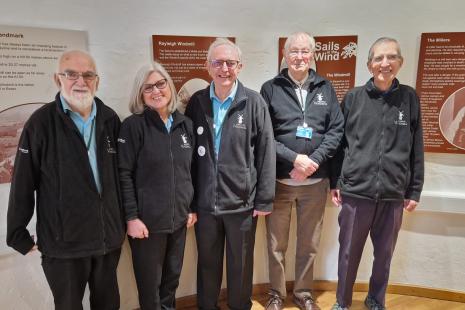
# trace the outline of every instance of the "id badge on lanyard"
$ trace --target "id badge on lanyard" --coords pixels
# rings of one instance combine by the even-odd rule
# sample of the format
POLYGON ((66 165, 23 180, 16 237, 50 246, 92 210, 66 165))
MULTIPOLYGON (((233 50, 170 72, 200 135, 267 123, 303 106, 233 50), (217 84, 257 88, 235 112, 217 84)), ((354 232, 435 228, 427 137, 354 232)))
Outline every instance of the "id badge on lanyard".
POLYGON ((309 141, 312 137, 313 129, 310 127, 305 123, 303 123, 303 125, 298 126, 297 129, 296 133, 296 137, 301 138, 309 139, 309 141))

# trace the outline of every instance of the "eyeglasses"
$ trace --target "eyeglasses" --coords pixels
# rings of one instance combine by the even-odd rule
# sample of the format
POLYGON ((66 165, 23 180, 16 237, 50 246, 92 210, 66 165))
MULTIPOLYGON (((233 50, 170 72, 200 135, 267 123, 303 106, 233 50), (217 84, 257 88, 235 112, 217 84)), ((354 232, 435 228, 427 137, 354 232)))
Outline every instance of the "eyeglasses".
POLYGON ((384 59, 385 57, 389 63, 392 63, 396 61, 402 57, 396 54, 389 54, 387 55, 380 55, 373 58, 372 61, 374 63, 382 63, 384 59))
POLYGON ((216 69, 222 68, 224 65, 225 63, 227 67, 229 69, 235 69, 238 65, 240 62, 241 61, 233 60, 213 60, 209 62, 211 63, 211 65, 216 69))
POLYGON ((82 73, 77 72, 75 71, 67 70, 62 73, 58 73, 58 75, 63 76, 67 79, 70 80, 75 80, 79 79, 80 76, 82 76, 83 80, 90 81, 94 80, 99 76, 95 73, 90 71, 82 73))
POLYGON ((142 87, 142 91, 145 93, 150 93, 154 91, 156 87, 156 89, 161 90, 165 88, 168 84, 167 79, 162 79, 153 84, 144 84, 142 87))
POLYGON ((288 53, 290 57, 294 58, 298 56, 299 54, 303 56, 301 57, 308 57, 313 53, 309 50, 292 50, 288 53))

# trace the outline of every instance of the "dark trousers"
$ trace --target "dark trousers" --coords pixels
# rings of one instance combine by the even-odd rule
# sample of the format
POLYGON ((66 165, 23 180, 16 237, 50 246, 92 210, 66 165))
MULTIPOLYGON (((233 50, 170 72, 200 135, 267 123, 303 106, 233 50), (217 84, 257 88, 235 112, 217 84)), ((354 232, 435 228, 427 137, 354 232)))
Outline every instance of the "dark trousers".
POLYGON ((183 261, 186 236, 186 226, 184 225, 172 233, 149 233, 149 237, 144 239, 129 239, 132 253, 133 265, 139 296, 140 310, 175 309, 175 295, 179 282, 183 261))
POLYGON ((226 259, 227 281, 228 308, 235 310, 251 309, 252 282, 253 274, 253 256, 256 225, 257 219, 252 217, 252 210, 242 213, 217 216, 207 213, 198 213, 198 221, 195 226, 198 254, 197 281, 197 292, 198 308, 207 310, 218 309, 218 299, 221 287, 222 278, 224 249, 226 240, 226 259))
POLYGON ((385 296, 388 283, 391 261, 398 235, 401 226, 403 213, 403 201, 380 201, 378 202, 342 195, 342 207, 338 218, 340 227, 339 240, 340 246, 339 253, 338 276, 337 299, 338 303, 342 306, 347 307, 351 306, 353 288, 356 278, 357 272, 366 240, 369 233, 373 244, 374 250, 374 259, 372 269, 372 273, 369 284, 369 294, 376 299, 378 303, 385 305, 385 296))
POLYGON ((82 301, 87 283, 89 284, 90 298, 90 306, 92 310, 115 309, 119 309, 120 303, 116 271, 121 251, 122 250, 118 249, 104 255, 79 258, 73 258, 67 259, 42 256, 42 266, 48 283, 51 289, 53 295, 56 310, 83 310, 82 301))

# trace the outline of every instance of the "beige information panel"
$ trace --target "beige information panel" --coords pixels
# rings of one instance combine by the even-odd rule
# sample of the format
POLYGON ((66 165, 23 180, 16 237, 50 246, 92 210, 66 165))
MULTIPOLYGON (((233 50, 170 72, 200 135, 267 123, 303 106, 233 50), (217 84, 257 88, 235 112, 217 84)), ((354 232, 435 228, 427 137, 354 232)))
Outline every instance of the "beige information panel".
MULTIPOLYGON (((190 36, 154 35, 152 37, 154 59, 162 64, 168 72, 172 78, 176 87, 181 104, 180 111, 184 112, 186 106, 192 94, 201 89, 205 88, 211 80, 206 69, 205 65, 209 46, 217 37, 190 36)), ((235 42, 235 38, 228 38, 232 41, 235 42)))
MULTIPOLYGON (((350 35, 348 36, 314 36, 316 43, 313 68, 321 76, 331 81, 340 102, 349 89, 353 88, 355 84, 355 76, 357 49, 357 35, 350 35)), ((283 57, 283 50, 286 38, 279 38, 279 68, 280 70, 286 66, 285 60, 283 57)))
POLYGON ((423 128, 425 151, 443 153, 465 153, 465 32, 459 33, 422 33, 421 40, 416 88, 421 102, 423 128))
POLYGON ((10 182, 18 140, 25 122, 33 112, 45 102, 51 101, 55 96, 57 89, 53 81, 53 73, 56 72, 58 58, 66 49, 78 49, 87 50, 87 32, 78 31, 10 26, 0 26, 0 184, 10 182))

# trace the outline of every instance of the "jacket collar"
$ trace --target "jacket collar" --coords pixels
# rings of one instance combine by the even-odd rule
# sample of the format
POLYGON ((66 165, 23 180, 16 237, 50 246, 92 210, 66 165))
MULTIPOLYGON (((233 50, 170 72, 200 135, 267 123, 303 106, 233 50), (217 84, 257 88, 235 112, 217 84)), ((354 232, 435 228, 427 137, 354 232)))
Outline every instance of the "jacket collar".
POLYGON ((377 88, 374 83, 374 79, 372 78, 370 79, 369 79, 365 85, 366 85, 367 92, 375 96, 384 96, 389 95, 395 92, 399 89, 399 81, 395 78, 389 90, 387 91, 382 91, 377 88))
MULTIPOLYGON (((96 131, 99 132, 103 129, 104 124, 106 120, 115 116, 115 112, 104 104, 98 97, 94 97, 94 101, 96 105, 96 131)), ((62 118, 67 126, 77 130, 77 129, 73 122, 63 109, 60 97, 60 92, 58 92, 55 97, 55 101, 56 109, 58 113, 62 118)))
MULTIPOLYGON (((294 86, 295 84, 289 76, 288 69, 289 68, 285 68, 281 70, 281 71, 275 78, 276 81, 287 84, 289 86, 294 86)), ((321 83, 325 83, 326 80, 316 73, 313 69, 309 69, 309 74, 308 79, 310 82, 309 87, 311 88, 321 83)))
MULTIPOLYGON (((157 112, 149 108, 145 108, 144 113, 143 111, 144 116, 149 122, 153 124, 160 129, 166 129, 165 125, 157 112)), ((186 120, 186 117, 182 114, 176 110, 170 115, 173 117, 173 121, 171 127, 173 129, 186 120)))

